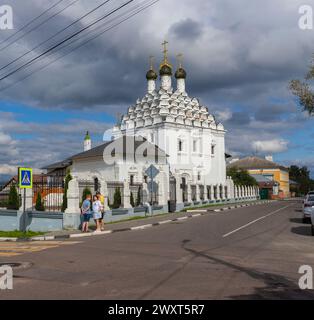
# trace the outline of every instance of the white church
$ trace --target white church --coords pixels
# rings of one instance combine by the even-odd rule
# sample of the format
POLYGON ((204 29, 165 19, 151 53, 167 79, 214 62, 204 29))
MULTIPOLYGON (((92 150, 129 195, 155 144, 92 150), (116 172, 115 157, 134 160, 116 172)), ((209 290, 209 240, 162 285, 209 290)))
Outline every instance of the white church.
POLYGON ((257 192, 256 188, 250 187, 236 187, 231 179, 226 176, 225 143, 225 136, 226 132, 222 124, 216 122, 215 118, 197 98, 190 97, 186 91, 187 72, 183 68, 181 59, 182 55, 178 55, 178 66, 175 72, 168 58, 167 42, 164 41, 164 56, 159 68, 160 83, 157 82, 159 76, 154 69, 152 58, 150 68, 146 75, 147 81, 147 91, 144 96, 135 102, 112 130, 112 140, 94 148, 88 133, 84 141, 84 151, 61 162, 47 167, 48 173, 53 173, 65 168, 70 168, 73 179, 69 193, 68 212, 78 211, 78 201, 73 201, 79 192, 79 184, 83 181, 89 181, 91 187, 102 192, 112 204, 113 193, 116 187, 121 188, 123 208, 131 208, 130 197, 131 192, 135 195, 139 187, 142 194, 141 203, 149 202, 153 205, 158 206, 163 212, 169 210, 168 203, 172 203, 172 211, 187 207, 209 203, 226 201, 237 198, 256 198, 257 192), (152 183, 147 170, 152 164, 158 173, 152 183))

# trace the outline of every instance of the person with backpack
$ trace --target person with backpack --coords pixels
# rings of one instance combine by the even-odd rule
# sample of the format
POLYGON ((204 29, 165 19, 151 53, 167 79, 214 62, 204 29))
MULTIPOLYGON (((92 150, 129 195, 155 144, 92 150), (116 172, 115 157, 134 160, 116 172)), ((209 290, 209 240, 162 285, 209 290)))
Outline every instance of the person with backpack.
POLYGON ((82 228, 82 232, 88 232, 89 230, 89 222, 92 215, 91 210, 91 195, 89 194, 87 194, 85 199, 82 204, 81 211, 83 219, 82 228))

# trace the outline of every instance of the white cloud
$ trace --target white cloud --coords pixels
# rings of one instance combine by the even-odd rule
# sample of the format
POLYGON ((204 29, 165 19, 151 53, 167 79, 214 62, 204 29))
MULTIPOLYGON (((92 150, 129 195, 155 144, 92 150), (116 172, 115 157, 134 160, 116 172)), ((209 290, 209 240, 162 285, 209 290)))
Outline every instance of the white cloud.
POLYGON ((232 117, 232 111, 228 109, 224 110, 219 110, 214 113, 217 119, 218 120, 222 122, 230 120, 232 117))
POLYGON ((285 140, 281 139, 282 140, 276 139, 272 139, 274 140, 256 141, 252 142, 252 148, 258 151, 258 152, 267 153, 279 153, 287 150, 289 142, 285 140))
POLYGON ((17 167, 15 166, 10 165, 6 164, 2 164, 1 166, 0 164, 0 174, 5 175, 16 175, 17 173, 17 167))

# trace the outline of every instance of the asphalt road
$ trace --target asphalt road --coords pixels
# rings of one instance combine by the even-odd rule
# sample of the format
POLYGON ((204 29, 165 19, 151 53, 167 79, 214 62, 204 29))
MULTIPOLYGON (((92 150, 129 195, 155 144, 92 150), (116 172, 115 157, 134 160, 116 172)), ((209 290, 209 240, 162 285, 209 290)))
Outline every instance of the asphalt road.
POLYGON ((310 234, 310 225, 302 224, 301 204, 297 202, 283 201, 269 204, 236 209, 220 213, 214 212, 192 219, 175 222, 144 230, 120 232, 102 236, 83 238, 70 245, 53 246, 47 250, 27 253, 18 256, 0 257, 0 262, 27 262, 33 264, 27 268, 14 271, 14 290, 0 291, 0 299, 166 299, 314 299, 314 291, 303 291, 298 288, 298 270, 301 265, 311 265, 314 269, 314 238, 310 234))

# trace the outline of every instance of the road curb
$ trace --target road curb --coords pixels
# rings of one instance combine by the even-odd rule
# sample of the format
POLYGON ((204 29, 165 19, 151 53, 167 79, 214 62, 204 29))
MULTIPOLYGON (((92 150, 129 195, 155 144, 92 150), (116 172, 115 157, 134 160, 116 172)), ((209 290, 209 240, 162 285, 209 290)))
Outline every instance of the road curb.
POLYGON ((38 241, 65 240, 104 235, 122 232, 127 231, 136 231, 154 227, 174 222, 183 221, 192 218, 203 216, 211 212, 224 212, 235 209, 243 207, 247 207, 257 205, 272 203, 277 201, 271 200, 261 201, 255 202, 248 204, 242 204, 229 206, 217 209, 209 209, 191 210, 187 211, 187 215, 182 217, 160 221, 155 223, 131 227, 112 230, 108 230, 99 232, 79 233, 65 235, 47 236, 38 236, 27 239, 15 238, 10 238, 0 237, 0 242, 27 242, 38 241))

